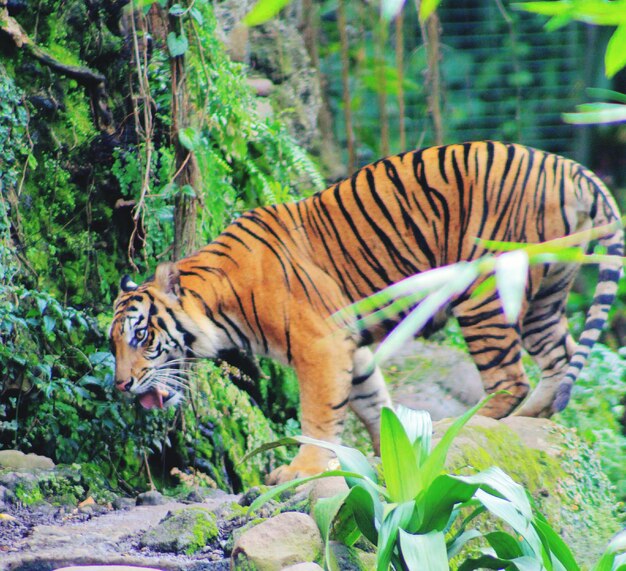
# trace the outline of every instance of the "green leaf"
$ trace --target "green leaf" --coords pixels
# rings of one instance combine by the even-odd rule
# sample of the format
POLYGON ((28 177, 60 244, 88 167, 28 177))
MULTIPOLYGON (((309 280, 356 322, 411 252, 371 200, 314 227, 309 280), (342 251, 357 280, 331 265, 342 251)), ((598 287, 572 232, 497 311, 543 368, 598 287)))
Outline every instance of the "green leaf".
POLYGON ((518 510, 511 501, 496 497, 482 490, 478 490, 475 497, 494 515, 500 518, 507 524, 517 533, 523 537, 528 544, 532 552, 539 561, 545 561, 547 554, 544 550, 543 545, 538 534, 528 518, 518 511, 518 510))
POLYGON ((381 412, 381 429, 380 440, 381 458, 386 485, 392 501, 399 503, 415 499, 421 488, 421 480, 418 462, 415 451, 406 433, 402 424, 392 409, 384 407, 381 412))
POLYGON ((484 537, 482 533, 475 529, 471 529, 455 536, 451 543, 447 547, 448 555, 448 559, 451 559, 457 555, 465 545, 465 544, 474 539, 481 537, 484 537))
POLYGON ((604 99, 611 100, 622 103, 626 104, 626 94, 618 92, 613 90, 602 88, 591 87, 586 89, 587 94, 591 97, 599 99, 604 99))
MULTIPOLYGON (((434 291, 419 304, 392 332, 379 347, 375 354, 376 361, 380 363, 384 361, 401 346, 423 328, 431 317, 435 315, 439 310, 448 304, 452 297, 466 290, 469 285, 474 281, 478 274, 478 266, 474 263, 460 263, 455 265, 454 278, 449 281, 434 291)), ((421 274, 425 276, 428 272, 421 274)))
POLYGON ((399 533, 399 539, 402 555, 409 569, 435 571, 449 571, 449 566, 444 534, 443 532, 433 532, 426 534, 413 535, 406 532, 400 528, 399 533))
POLYGON ((194 20, 201 26, 202 26, 204 22, 204 18, 202 14, 197 8, 193 7, 190 9, 190 13, 194 20))
POLYGON ((545 548, 550 551, 568 571, 579 571, 579 567, 574 558, 568 546, 561 537, 550 525, 541 514, 537 513, 533 522, 533 525, 538 533, 545 548))
POLYGON ((357 539, 360 534, 352 513, 345 500, 352 490, 332 497, 319 499, 315 504, 313 516, 320 530, 325 546, 325 561, 327 568, 331 571, 341 571, 332 552, 330 541, 332 532, 335 532, 339 526, 342 530, 340 534, 333 533, 333 539, 350 546, 357 539), (342 516, 342 521, 339 523, 340 515, 342 516))
POLYGON ((609 40, 605 54, 605 73, 607 78, 611 78, 619 71, 626 66, 626 22, 618 26, 609 40))
POLYGON ((419 8, 419 18, 421 22, 425 22, 431 14, 435 11, 439 4, 440 4, 441 0, 421 0, 419 8))
POLYGON ((580 111, 573 113, 564 113, 563 116, 564 121, 571 124, 604 124, 617 123, 626 121, 626 105, 614 103, 607 103, 601 104, 598 103, 594 104, 580 105, 576 108, 580 111))
POLYGON ((416 452, 418 463, 421 466, 430 453, 431 449, 433 428, 431 416, 427 411, 415 410, 398 404, 395 409, 396 414, 416 452))
POLYGON ((181 187, 181 194, 182 194, 189 197, 194 198, 197 196, 195 191, 191 185, 187 184, 181 187))
POLYGON ((192 127, 186 127, 178 131, 178 138, 181 145, 185 148, 191 151, 198 147, 201 142, 200 134, 197 130, 192 127))
POLYGON ((523 556, 523 550, 518 540, 510 534, 503 531, 495 531, 484 535, 489 544, 494 550, 497 556, 502 559, 512 559, 523 556))
POLYGON ((377 571, 388 571, 392 558, 393 552, 395 547, 399 529, 404 528, 408 525, 413 515, 415 506, 414 502, 410 501, 396 506, 386 515, 380 528, 379 532, 377 548, 377 571))
POLYGON ((422 466, 423 474, 423 485, 426 489, 442 471, 444 467, 448 451, 453 441, 468 421, 490 400, 503 392, 498 392, 491 395, 470 409, 454 421, 440 440, 422 466))
POLYGON ((243 18, 243 23, 249 26, 254 26, 262 24, 276 16, 283 8, 289 4, 290 0, 258 0, 249 13, 243 18))
POLYGON ((170 56, 174 58, 179 57, 185 54, 189 47, 189 44, 186 36, 182 35, 178 36, 175 32, 170 32, 167 37, 167 43, 170 56))
POLYGON ((442 531, 446 528, 453 510, 458 504, 466 502, 473 497, 479 487, 479 483, 469 483, 456 476, 444 474, 436 478, 420 495, 416 502, 416 509, 420 516, 417 529, 411 530, 422 533, 434 531, 442 531))
POLYGON ((184 14, 187 11, 179 4, 175 4, 171 6, 169 10, 169 14, 172 16, 178 17, 184 14))
POLYGON ((308 477, 295 479, 272 487, 253 501, 249 508, 250 513, 251 512, 255 511, 269 501, 290 489, 318 479, 336 476, 357 478, 362 477, 358 474, 339 470, 332 470, 308 477))
POLYGON ((528 274, 528 268, 529 264, 528 255, 524 250, 516 250, 498 256, 495 263, 496 286, 501 299, 504 312, 506 318, 509 323, 516 323, 525 297, 525 291, 528 274))
POLYGON ((383 506, 379 499, 377 494, 371 492, 368 488, 360 486, 352 487, 346 499, 346 504, 349 505, 354 515, 355 520, 360 531, 374 546, 378 543, 378 526, 383 519, 383 506))
MULTIPOLYGON (((358 479, 362 479, 374 490, 386 496, 386 490, 377 485, 377 477, 376 473, 369 463, 364 455, 358 450, 337 444, 319 440, 301 435, 299 436, 282 438, 273 442, 267 443, 257 448, 245 455, 241 462, 242 463, 257 454, 262 453, 280 446, 294 444, 306 444, 315 445, 330 450, 335 453, 343 469, 356 474, 358 479)), ((356 485, 355 477, 349 476, 346 479, 349 486, 356 485)))
POLYGON ((56 327, 56 320, 48 315, 44 315, 43 318, 44 330, 47 332, 53 332, 56 327))

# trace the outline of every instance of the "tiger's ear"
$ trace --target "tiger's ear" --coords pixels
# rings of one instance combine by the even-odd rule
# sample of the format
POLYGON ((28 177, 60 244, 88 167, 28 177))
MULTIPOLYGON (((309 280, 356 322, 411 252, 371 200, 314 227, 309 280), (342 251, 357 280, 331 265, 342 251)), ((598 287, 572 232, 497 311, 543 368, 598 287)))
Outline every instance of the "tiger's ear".
POLYGON ((180 291, 180 276, 179 271, 175 263, 171 262, 165 262, 158 265, 156 269, 154 281, 158 289, 167 294, 179 295, 180 291))
POLYGON ((135 291, 138 287, 138 285, 134 282, 131 279, 128 275, 124 275, 121 280, 120 283, 120 287, 121 291, 126 292, 135 291))

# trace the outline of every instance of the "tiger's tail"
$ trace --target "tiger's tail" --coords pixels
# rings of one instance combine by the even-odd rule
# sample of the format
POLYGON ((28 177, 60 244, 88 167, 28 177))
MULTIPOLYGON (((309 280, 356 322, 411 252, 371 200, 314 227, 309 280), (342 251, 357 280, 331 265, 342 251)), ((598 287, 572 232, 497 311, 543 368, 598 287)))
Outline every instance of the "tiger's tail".
MULTIPOLYGON (((584 327, 579 339, 577 348, 556 391, 555 398, 552 405, 553 412, 560 412, 566 407, 570 399, 572 388, 607 320, 609 310, 616 296, 619 280, 622 274, 622 262, 607 262, 599 264, 598 282, 595 289, 593 302, 587 314, 584 327)), ((619 210, 612 196, 602 181, 596 175, 585 169, 580 172, 581 184, 587 184, 593 200, 590 215, 594 228, 611 224, 618 224, 616 229, 611 228, 610 232, 597 240, 603 246, 607 255, 624 256, 624 230, 621 222, 619 210)))

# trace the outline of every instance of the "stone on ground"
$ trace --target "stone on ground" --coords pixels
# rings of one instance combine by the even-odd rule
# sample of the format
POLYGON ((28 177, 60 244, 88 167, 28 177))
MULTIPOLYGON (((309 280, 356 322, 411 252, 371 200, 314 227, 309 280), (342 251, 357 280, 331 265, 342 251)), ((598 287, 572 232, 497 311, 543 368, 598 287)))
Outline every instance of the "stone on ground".
POLYGON ((23 452, 15 450, 5 450, 0 452, 0 470, 4 470, 23 471, 30 472, 38 470, 51 470, 56 466, 50 458, 34 454, 24 454, 23 452))
POLYGON ((215 513, 202 507, 190 507, 168 514, 157 526, 147 531, 141 539, 141 545, 159 552, 193 554, 218 536, 218 531, 215 513))
POLYGON ((231 559, 233 569, 239 570, 272 571, 280 571, 288 566, 303 563, 320 561, 323 553, 323 545, 321 535, 315 522, 310 516, 296 512, 285 512, 262 522, 245 532, 236 542, 231 559))

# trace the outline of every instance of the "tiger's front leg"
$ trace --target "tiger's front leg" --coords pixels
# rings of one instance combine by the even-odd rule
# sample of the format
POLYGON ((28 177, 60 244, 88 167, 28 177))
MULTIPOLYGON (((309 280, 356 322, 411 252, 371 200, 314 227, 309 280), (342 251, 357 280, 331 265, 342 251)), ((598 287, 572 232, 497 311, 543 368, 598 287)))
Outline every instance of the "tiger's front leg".
MULTIPOLYGON (((304 334, 301 338, 292 338, 293 358, 292 362, 299 381, 301 404, 301 417, 302 433, 307 436, 326 441, 338 443, 343 429, 351 388, 354 352, 356 348, 353 340, 348 337, 345 331, 335 331, 331 334, 312 340, 307 334, 311 329, 300 327, 304 334)), ((318 474, 326 470, 329 462, 335 455, 321 447, 304 444, 290 464, 275 469, 267 478, 267 484, 276 484, 297 478, 318 474)))

